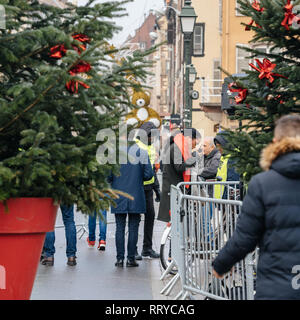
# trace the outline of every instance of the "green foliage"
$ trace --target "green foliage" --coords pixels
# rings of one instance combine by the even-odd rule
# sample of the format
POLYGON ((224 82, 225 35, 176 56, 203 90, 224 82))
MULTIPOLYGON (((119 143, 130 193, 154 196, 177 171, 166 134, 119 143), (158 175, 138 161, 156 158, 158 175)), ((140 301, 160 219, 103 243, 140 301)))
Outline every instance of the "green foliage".
POLYGON ((78 7, 70 6, 64 9, 41 4, 35 0, 0 0, 0 4, 6 8, 6 29, 0 31, 0 201, 13 197, 50 197, 67 205, 76 204, 83 213, 90 213, 96 210, 107 208, 119 196, 109 188, 106 179, 110 172, 118 175, 119 167, 112 164, 100 165, 96 160, 97 149, 103 142, 95 141, 98 131, 105 128, 114 128, 117 136, 117 127, 122 118, 132 106, 128 93, 133 83, 125 78, 128 71, 141 83, 147 76, 147 69, 152 63, 144 58, 155 50, 154 48, 145 52, 137 51, 133 57, 125 59, 121 66, 110 56, 106 44, 119 29, 112 21, 113 17, 125 15, 123 5, 126 1, 95 4, 92 0, 85 6, 78 7), (70 75, 69 70, 81 60, 91 63, 92 68, 88 73, 89 78, 84 80, 70 75), (79 54, 72 46, 81 44, 71 36, 81 33, 91 38, 86 50, 79 54), (73 94, 66 90, 65 83, 73 79, 83 81, 91 88, 86 89, 79 85, 79 94, 73 94), (63 43, 68 50, 62 59, 50 58, 50 48, 63 43))
MULTIPOLYGON (((276 120, 284 115, 292 113, 300 113, 300 24, 299 28, 287 30, 281 25, 285 15, 284 7, 287 2, 286 0, 261 0, 260 5, 265 8, 263 12, 259 12, 253 9, 251 5, 252 1, 244 0, 239 0, 242 15, 249 16, 249 22, 253 19, 258 25, 254 23, 251 28, 255 33, 252 42, 256 44, 263 44, 270 47, 270 53, 263 56, 277 65, 273 72, 285 76, 286 78, 274 76, 274 82, 270 83, 266 78, 259 79, 259 72, 255 70, 244 70, 247 76, 239 79, 235 78, 236 82, 242 87, 248 89, 248 94, 246 100, 241 104, 236 107, 236 114, 230 118, 240 121, 243 125, 239 129, 233 130, 226 130, 230 146, 227 151, 235 158, 237 171, 243 178, 246 184, 250 181, 251 177, 261 171, 259 164, 260 156, 262 149, 272 141, 275 124, 276 120)), ((249 57, 258 58, 262 62, 262 54, 259 50, 251 49, 246 49, 249 53, 249 57)), ((298 0, 294 4, 300 4, 298 0)))

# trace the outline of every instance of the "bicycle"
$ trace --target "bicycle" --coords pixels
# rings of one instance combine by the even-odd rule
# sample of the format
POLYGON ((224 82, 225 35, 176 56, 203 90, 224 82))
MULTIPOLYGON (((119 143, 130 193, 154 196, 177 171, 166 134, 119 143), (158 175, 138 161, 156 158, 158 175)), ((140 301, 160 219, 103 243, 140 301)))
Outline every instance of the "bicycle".
MULTIPOLYGON (((160 247, 160 262, 163 269, 166 270, 172 261, 171 254, 171 222, 168 222, 166 228, 163 233, 161 240, 160 247)), ((174 266, 170 271, 169 273, 175 275, 178 271, 176 267, 174 266)))
MULTIPOLYGON (((160 248, 160 262, 163 269, 166 270, 171 263, 172 262, 171 251, 171 222, 168 222, 161 239, 160 248)), ((170 271, 169 273, 175 275, 178 271, 176 267, 174 266, 170 271)), ((217 181, 215 180, 209 180, 212 181, 217 181)), ((208 193, 206 195, 208 198, 208 193)))

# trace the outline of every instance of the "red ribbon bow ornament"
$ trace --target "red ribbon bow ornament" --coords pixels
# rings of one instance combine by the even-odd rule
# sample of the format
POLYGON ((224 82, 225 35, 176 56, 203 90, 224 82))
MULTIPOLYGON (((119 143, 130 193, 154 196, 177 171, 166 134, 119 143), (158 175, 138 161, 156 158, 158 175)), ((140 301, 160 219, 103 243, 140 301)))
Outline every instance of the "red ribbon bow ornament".
POLYGON ((292 4, 291 5, 291 0, 287 0, 287 3, 284 8, 285 10, 285 17, 281 24, 281 25, 285 27, 286 30, 290 30, 290 27, 295 21, 298 25, 300 22, 300 17, 296 16, 293 12, 293 8, 294 8, 292 4))
POLYGON ((274 80, 274 77, 279 77, 286 78, 286 77, 277 73, 274 73, 272 72, 276 66, 276 64, 274 63, 270 63, 272 62, 265 58, 264 58, 262 63, 257 59, 255 59, 259 67, 256 67, 254 64, 250 63, 249 65, 260 73, 259 75, 259 79, 263 79, 264 78, 268 79, 271 84, 274 80))
POLYGON ((66 86, 67 90, 72 93, 76 93, 77 95, 78 91, 79 85, 83 86, 85 88, 90 88, 90 86, 85 83, 81 81, 75 80, 77 81, 73 80, 72 80, 68 82, 67 81, 66 86))
MULTIPOLYGON (((259 4, 258 0, 254 0, 252 3, 252 5, 253 9, 259 12, 263 12, 264 10, 264 8, 262 7, 260 7, 260 2, 259 4)), ((250 23, 245 27, 245 30, 248 31, 252 28, 249 28, 253 25, 254 21, 253 18, 250 23)), ((257 27, 260 28, 262 27, 257 23, 255 22, 257 27)))
POLYGON ((228 85, 230 92, 238 92, 238 95, 234 98, 237 104, 241 103, 246 99, 248 91, 247 89, 244 89, 240 87, 237 87, 236 83, 233 82, 228 85))
MULTIPOLYGON (((79 63, 72 68, 70 69, 69 74, 72 76, 83 74, 91 70, 91 66, 89 63, 82 61, 79 62, 79 63)), ((74 93, 78 93, 78 86, 80 85, 84 87, 85 88, 90 88, 88 85, 81 81, 77 80, 70 80, 70 81, 66 83, 66 87, 69 92, 74 93)))
POLYGON ((58 59, 62 58, 66 54, 67 50, 63 44, 59 45, 57 45, 51 48, 50 49, 50 57, 58 59))
MULTIPOLYGON (((80 76, 83 78, 88 77, 85 73, 91 70, 91 65, 85 61, 81 61, 69 70, 69 74, 72 76, 80 76)), ((72 38, 82 43, 79 45, 72 45, 73 49, 77 51, 79 55, 81 52, 86 50, 86 42, 90 42, 90 38, 83 34, 73 34, 72 38)), ((55 46, 50 49, 50 57, 59 59, 66 55, 67 50, 64 44, 60 44, 55 46)), ((71 80, 66 83, 66 87, 69 92, 74 93, 78 93, 78 89, 79 85, 83 86, 85 89, 90 87, 82 81, 76 80, 71 80)))

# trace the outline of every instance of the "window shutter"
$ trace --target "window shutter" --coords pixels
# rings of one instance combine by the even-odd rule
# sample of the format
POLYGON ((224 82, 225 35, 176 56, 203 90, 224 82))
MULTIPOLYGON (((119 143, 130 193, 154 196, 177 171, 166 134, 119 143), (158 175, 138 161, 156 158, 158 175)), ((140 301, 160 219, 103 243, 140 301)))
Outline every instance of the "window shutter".
POLYGON ((222 82, 221 79, 221 70, 219 69, 220 65, 220 61, 219 59, 215 59, 213 63, 213 79, 214 95, 222 94, 221 93, 222 82))
MULTIPOLYGON (((249 54, 247 51, 242 48, 236 47, 236 73, 240 74, 245 72, 242 70, 249 70, 250 68, 249 66, 250 60, 246 57, 250 55, 249 54)), ((248 46, 243 46, 246 47, 248 46)))
POLYGON ((204 44, 205 28, 205 24, 203 23, 199 23, 201 24, 196 24, 195 27, 193 41, 193 56, 204 56, 204 44))
POLYGON ((174 24, 171 20, 168 24, 168 28, 167 39, 168 44, 174 44, 175 36, 175 31, 174 24))

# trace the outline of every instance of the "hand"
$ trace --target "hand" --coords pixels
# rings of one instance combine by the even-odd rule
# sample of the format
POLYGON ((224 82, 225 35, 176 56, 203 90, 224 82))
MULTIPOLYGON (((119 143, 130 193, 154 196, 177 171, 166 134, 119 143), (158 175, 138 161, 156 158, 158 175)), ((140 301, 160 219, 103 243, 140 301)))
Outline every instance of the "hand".
POLYGON ((213 268, 213 274, 216 278, 221 279, 223 279, 224 275, 219 275, 213 268))
POLYGON ((155 191, 154 189, 154 191, 156 195, 155 202, 160 202, 160 191, 156 189, 155 191))

